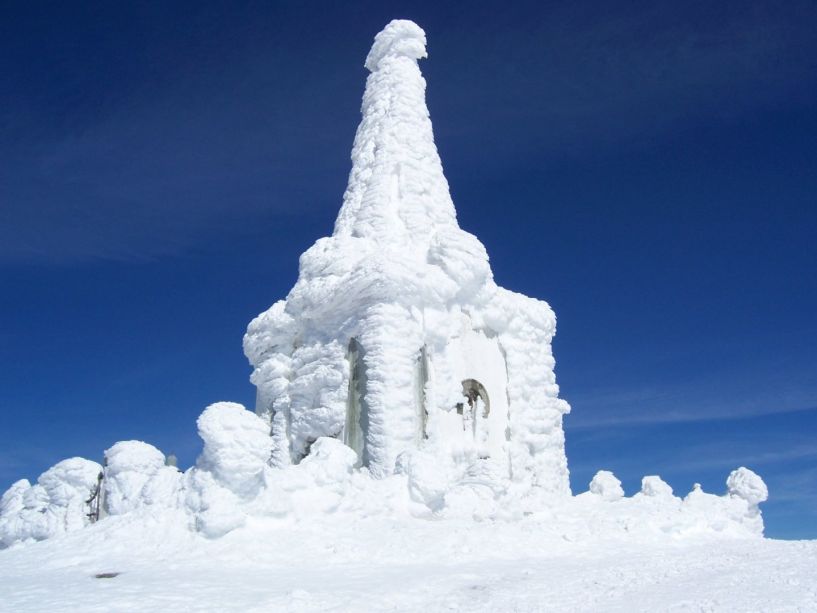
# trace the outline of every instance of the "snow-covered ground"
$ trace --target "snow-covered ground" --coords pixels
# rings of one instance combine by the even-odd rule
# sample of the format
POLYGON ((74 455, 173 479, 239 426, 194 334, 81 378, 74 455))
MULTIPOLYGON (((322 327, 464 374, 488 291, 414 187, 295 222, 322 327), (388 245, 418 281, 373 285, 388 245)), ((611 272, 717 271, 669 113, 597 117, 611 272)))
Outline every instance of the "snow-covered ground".
POLYGON ((137 610, 210 611, 653 611, 817 611, 817 541, 789 542, 702 534, 696 537, 574 536, 569 540, 547 520, 530 518, 515 522, 336 516, 328 516, 299 520, 252 519, 246 526, 216 540, 208 540, 164 516, 161 520, 144 513, 111 518, 85 529, 39 543, 0 552, 0 611, 112 611, 137 610), (99 573, 121 573, 114 578, 95 578, 99 573))

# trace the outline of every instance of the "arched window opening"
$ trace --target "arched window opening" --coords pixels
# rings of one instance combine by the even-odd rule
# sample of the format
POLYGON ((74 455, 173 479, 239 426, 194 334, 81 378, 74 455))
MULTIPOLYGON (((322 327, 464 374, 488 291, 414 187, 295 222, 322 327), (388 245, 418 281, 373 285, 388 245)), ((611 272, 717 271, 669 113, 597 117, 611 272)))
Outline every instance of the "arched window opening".
POLYGON ((490 400, 486 389, 480 382, 474 379, 467 379, 462 382, 462 392, 467 401, 467 408, 464 403, 457 403, 457 412, 463 416, 463 427, 467 436, 471 437, 476 445, 480 457, 486 458, 489 454, 487 448, 489 429, 490 400))

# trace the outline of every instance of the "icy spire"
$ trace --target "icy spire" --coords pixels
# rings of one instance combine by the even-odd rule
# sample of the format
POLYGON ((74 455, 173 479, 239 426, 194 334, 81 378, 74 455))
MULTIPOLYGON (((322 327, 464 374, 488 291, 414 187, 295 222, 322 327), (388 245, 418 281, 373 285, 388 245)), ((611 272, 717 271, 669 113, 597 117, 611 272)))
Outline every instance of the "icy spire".
POLYGON ((362 120, 357 131, 352 152, 353 164, 343 202, 335 227, 335 235, 348 235, 373 239, 379 242, 420 244, 426 242, 434 229, 443 225, 456 225, 456 215, 434 140, 431 122, 425 100, 425 82, 416 60, 426 57, 425 33, 417 24, 407 20, 393 20, 377 36, 364 64, 371 73, 368 78, 361 108, 362 120))

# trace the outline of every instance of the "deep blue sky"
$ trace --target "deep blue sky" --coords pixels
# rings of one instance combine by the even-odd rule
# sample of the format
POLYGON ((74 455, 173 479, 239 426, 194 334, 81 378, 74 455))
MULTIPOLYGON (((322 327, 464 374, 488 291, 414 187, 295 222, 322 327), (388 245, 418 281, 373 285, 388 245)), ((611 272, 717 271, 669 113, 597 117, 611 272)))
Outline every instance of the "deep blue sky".
POLYGON ((199 449, 194 420, 207 404, 220 400, 255 402, 240 338, 249 319, 286 294, 297 276, 297 257, 316 239, 331 232, 350 165, 349 155, 366 74, 362 64, 374 34, 393 17, 412 18, 427 30, 430 58, 422 63, 437 141, 462 225, 485 242, 499 284, 549 301, 558 314, 557 378, 574 411, 565 421, 573 491, 583 491, 596 469, 612 469, 632 494, 645 474, 660 474, 683 496, 695 481, 720 494, 729 470, 745 464, 765 477, 773 498, 763 507, 769 536, 817 539, 817 4, 795 0, 786 2, 496 3, 211 3, 2 3, 0 29, 0 490, 73 454, 96 459, 117 439, 142 438, 192 464, 199 449))

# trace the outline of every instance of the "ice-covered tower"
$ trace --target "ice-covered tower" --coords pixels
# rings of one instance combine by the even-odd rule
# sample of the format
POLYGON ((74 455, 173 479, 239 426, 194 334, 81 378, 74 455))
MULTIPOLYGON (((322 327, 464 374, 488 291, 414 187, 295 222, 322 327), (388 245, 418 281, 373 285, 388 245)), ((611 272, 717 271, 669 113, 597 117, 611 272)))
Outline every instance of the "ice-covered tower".
POLYGON ((300 257, 299 279, 285 300, 278 302, 251 322, 244 340, 245 352, 254 368, 251 380, 257 387, 257 413, 270 420, 275 446, 273 461, 277 466, 301 460, 318 437, 338 437, 358 453, 359 461, 377 477, 392 474, 399 454, 418 449, 453 467, 492 466, 491 474, 559 493, 569 493, 562 418, 570 406, 558 396, 551 345, 556 319, 548 304, 496 286, 485 249, 477 238, 460 228, 435 144, 418 60, 426 56, 424 31, 411 21, 394 20, 376 38, 364 65, 370 71, 362 104, 362 120, 355 136, 349 182, 332 236, 320 239, 300 257))

